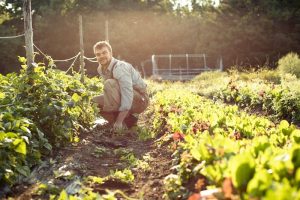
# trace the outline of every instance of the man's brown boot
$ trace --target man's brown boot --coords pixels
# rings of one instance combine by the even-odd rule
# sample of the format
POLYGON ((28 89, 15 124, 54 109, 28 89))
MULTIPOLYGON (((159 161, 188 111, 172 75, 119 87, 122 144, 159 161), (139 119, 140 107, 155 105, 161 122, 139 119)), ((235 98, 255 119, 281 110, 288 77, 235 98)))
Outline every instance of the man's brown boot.
POLYGON ((126 125, 128 129, 132 128, 132 127, 137 125, 138 119, 138 118, 131 114, 129 114, 124 120, 124 122, 126 125))

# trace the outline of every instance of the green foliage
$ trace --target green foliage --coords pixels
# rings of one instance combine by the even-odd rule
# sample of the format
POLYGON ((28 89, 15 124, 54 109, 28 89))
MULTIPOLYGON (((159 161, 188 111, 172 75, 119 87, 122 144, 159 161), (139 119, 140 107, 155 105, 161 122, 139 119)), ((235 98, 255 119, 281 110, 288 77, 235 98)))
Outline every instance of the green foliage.
POLYGON ((51 150, 51 146, 48 142, 44 135, 35 125, 32 121, 25 118, 18 117, 14 116, 10 113, 6 112, 1 112, 0 115, 0 184, 7 183, 11 185, 17 181, 21 181, 25 177, 29 176, 31 167, 39 162, 41 157, 41 151, 46 150, 51 150))
POLYGON ((279 59, 278 64, 278 68, 283 78, 284 76, 284 75, 288 73, 296 75, 299 79, 300 77, 300 59, 298 54, 294 53, 290 53, 279 59))
POLYGON ((149 131, 147 127, 138 127, 137 130, 138 135, 138 139, 141 141, 146 141, 154 137, 151 135, 151 131, 149 131))
POLYGON ((247 192, 248 192, 250 196, 254 196, 255 197, 264 195, 264 191, 267 191, 270 187, 272 183, 272 178, 271 174, 266 170, 264 169, 259 171, 258 171, 248 184, 247 188, 247 192))
POLYGON ((273 187, 273 190, 268 190, 264 199, 268 200, 277 199, 293 199, 298 200, 300 199, 299 190, 298 191, 297 187, 292 187, 287 179, 286 179, 281 183, 275 183, 273 187))
POLYGON ((117 170, 115 171, 111 171, 110 174, 109 178, 115 179, 125 183, 132 183, 134 180, 134 176, 131 170, 129 169, 125 169, 122 171, 117 170))
POLYGON ((95 176, 89 176, 84 180, 89 183, 93 184, 97 183, 95 184, 100 184, 100 185, 104 183, 106 179, 104 178, 99 177, 95 176))
MULTIPOLYGON (((234 74, 227 83, 226 85, 223 85, 219 91, 215 90, 214 99, 219 99, 225 102, 234 103, 238 105, 243 108, 256 110, 264 112, 269 115, 271 118, 279 120, 284 119, 294 123, 299 123, 300 121, 299 115, 297 114, 300 110, 299 102, 300 100, 300 94, 298 86, 300 85, 300 81, 292 79, 292 81, 286 80, 281 84, 276 84, 260 79, 252 79, 247 81, 243 78, 244 74, 240 78, 240 74, 234 74)), ((248 76, 251 77, 251 74, 248 76)))
POLYGON ((212 97, 216 94, 215 93, 223 88, 224 85, 228 84, 229 80, 229 78, 226 72, 223 72, 215 71, 213 72, 204 72, 194 78, 191 82, 193 87, 197 88, 196 91, 199 94, 203 96, 212 97))
POLYGON ((108 154, 109 152, 107 148, 105 147, 100 147, 102 146, 99 147, 97 146, 92 154, 97 158, 102 157, 108 154))
MULTIPOLYGON (((22 65, 24 69, 18 74, 7 74, 6 76, 0 75, 0 160, 0 184, 8 184, 12 185, 16 182, 21 182, 23 177, 29 176, 31 167, 37 164, 45 153, 51 151, 53 146, 57 146, 69 142, 76 142, 80 129, 89 128, 94 121, 98 109, 92 105, 90 101, 93 96, 102 90, 102 86, 97 79, 86 79, 85 85, 79 82, 80 74, 74 74, 74 76, 67 75, 61 71, 46 67, 43 63, 39 63, 39 66, 30 71, 26 71, 26 65, 22 65)), ((20 60, 26 61, 21 58, 20 60)))
POLYGON ((212 71, 210 72, 204 72, 199 75, 198 75, 192 79, 194 80, 192 81, 202 81, 200 80, 207 81, 211 81, 215 79, 223 78, 227 76, 227 73, 226 72, 216 71, 212 71))
POLYGON ((74 130, 78 130, 79 126, 88 126, 92 123, 94 115, 94 111, 90 106, 90 91, 86 90, 84 85, 77 79, 67 75, 62 72, 51 69, 47 69, 42 65, 34 69, 34 71, 28 74, 24 70, 20 75, 20 83, 16 83, 16 88, 17 98, 16 105, 24 105, 15 111, 24 116, 25 115, 32 120, 45 132, 47 138, 52 142, 58 144, 63 141, 65 142, 72 141, 75 133, 74 130))
POLYGON ((64 190, 61 191, 59 195, 52 195, 50 199, 67 200, 79 200, 83 199, 88 200, 96 200, 94 199, 101 200, 117 200, 121 197, 120 196, 124 199, 129 200, 135 200, 129 197, 123 192, 119 190, 114 191, 106 190, 106 194, 103 194, 101 195, 98 193, 93 192, 91 188, 87 187, 85 187, 80 190, 79 194, 74 195, 70 195, 64 190))
POLYGON ((174 85, 175 90, 170 88, 155 94, 153 103, 155 104, 151 121, 153 126, 158 130, 163 130, 164 135, 160 139, 160 141, 169 143, 174 138, 171 146, 174 151, 173 156, 173 170, 171 174, 165 178, 165 185, 166 197, 172 199, 181 198, 185 199, 193 192, 198 189, 191 187, 197 180, 203 183, 205 188, 214 187, 222 187, 223 181, 228 178, 232 180, 233 188, 236 192, 231 195, 236 195, 242 198, 263 198, 271 196, 278 192, 273 193, 275 185, 282 184, 282 187, 293 193, 285 196, 293 196, 297 195, 295 188, 298 188, 299 173, 298 169, 300 165, 299 152, 299 129, 283 120, 276 126, 266 118, 250 115, 238 110, 236 106, 226 106, 200 97, 188 91, 189 88, 183 89, 179 89, 177 85, 174 85), (156 118, 165 122, 156 124, 156 118))
POLYGON ((280 83, 280 78, 281 80, 280 74, 275 70, 266 69, 262 69, 255 72, 243 72, 238 74, 238 78, 239 80, 248 81, 252 81, 256 79, 259 80, 266 81, 271 83, 278 84, 280 83))
POLYGON ((130 168, 131 167, 135 167, 144 171, 149 171, 150 169, 150 167, 148 163, 151 159, 150 155, 147 155, 143 156, 143 159, 140 159, 136 158, 136 157, 132 151, 134 150, 130 149, 124 149, 121 148, 114 150, 114 153, 119 156, 121 161, 126 161, 130 168))
POLYGON ((231 170, 232 174, 231 175, 233 183, 233 184, 236 188, 241 189, 246 188, 246 187, 248 183, 252 178, 254 174, 255 170, 255 162, 252 156, 245 153, 241 155, 237 155, 233 158, 231 166, 231 170))

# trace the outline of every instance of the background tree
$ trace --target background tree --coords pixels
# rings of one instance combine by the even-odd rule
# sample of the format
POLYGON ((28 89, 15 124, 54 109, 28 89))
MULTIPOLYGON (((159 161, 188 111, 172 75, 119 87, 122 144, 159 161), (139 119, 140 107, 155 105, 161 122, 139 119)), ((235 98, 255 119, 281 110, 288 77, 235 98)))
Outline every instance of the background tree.
MULTIPOLYGON (((300 53, 300 1, 296 0, 283 1, 279 0, 221 0, 218 5, 212 0, 195 0, 185 1, 185 5, 176 0, 42 0, 32 0, 34 35, 34 43, 46 53, 56 59, 63 59, 71 57, 79 52, 78 19, 80 13, 83 17, 85 54, 93 57, 92 46, 96 41, 105 39, 104 31, 105 21, 109 20, 109 39, 114 47, 115 55, 132 63, 136 66, 145 60, 150 58, 152 54, 187 53, 206 53, 215 59, 219 56, 223 57, 225 68, 233 65, 248 66, 258 66, 267 65, 273 68, 281 56, 291 51, 300 53)), ((23 33, 22 0, 2 0, 0 6, 0 36, 18 34, 23 33)), ((0 74, 18 70, 17 55, 25 56, 24 38, 10 40, 0 40, 0 74)), ((71 63, 59 63, 58 67, 65 70, 71 63)), ((89 64, 91 74, 95 73, 93 64, 89 64)), ((37 59, 42 59, 42 55, 37 55, 37 59)))

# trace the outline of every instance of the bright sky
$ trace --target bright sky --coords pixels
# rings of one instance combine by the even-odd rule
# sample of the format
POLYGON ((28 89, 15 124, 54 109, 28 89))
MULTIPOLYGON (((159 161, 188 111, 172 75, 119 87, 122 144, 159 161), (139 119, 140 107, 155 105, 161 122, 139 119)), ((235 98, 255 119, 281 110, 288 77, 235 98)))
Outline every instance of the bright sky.
MULTIPOLYGON (((0 6, 6 5, 5 4, 6 3, 2 0, 0 0, 0 6)), ((9 3, 8 6, 6 6, 6 8, 11 9, 12 7, 11 3, 10 5, 9 3)))
MULTIPOLYGON (((190 10, 192 10, 192 5, 191 0, 174 0, 170 1, 172 2, 174 6, 172 7, 175 9, 176 9, 180 7, 186 7, 190 10)), ((211 0, 214 2, 215 6, 218 6, 220 1, 221 0, 211 0)), ((202 0, 197 0, 198 3, 201 4, 202 0)))

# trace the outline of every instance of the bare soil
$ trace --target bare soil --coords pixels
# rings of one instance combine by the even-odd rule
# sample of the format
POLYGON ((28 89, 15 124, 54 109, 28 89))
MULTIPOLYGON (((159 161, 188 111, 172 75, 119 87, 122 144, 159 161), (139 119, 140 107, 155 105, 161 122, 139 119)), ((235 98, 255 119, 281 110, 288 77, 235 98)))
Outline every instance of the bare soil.
POLYGON ((35 192, 37 187, 37 182, 47 183, 55 186, 53 190, 56 188, 62 189, 74 184, 74 180, 78 179, 82 181, 86 177, 90 176, 105 177, 109 175, 111 171, 120 170, 127 168, 131 169, 135 177, 133 183, 128 184, 120 181, 112 180, 107 181, 103 184, 95 184, 91 186, 94 192, 98 192, 100 194, 104 194, 106 189, 112 190, 120 190, 130 197, 136 199, 154 200, 163 199, 164 188, 163 187, 163 180, 170 173, 171 159, 171 153, 166 146, 158 147, 153 140, 142 141, 138 139, 137 131, 127 131, 122 134, 116 134, 104 126, 99 126, 91 131, 80 134, 80 142, 74 144, 70 144, 56 151, 40 166, 35 169, 33 175, 28 179, 27 184, 19 185, 13 188, 9 196, 13 199, 49 199, 49 193, 38 194, 35 192), (147 161, 151 170, 145 170, 131 166, 129 162, 121 158, 120 154, 116 152, 128 151, 132 152, 137 159, 143 159, 143 155, 148 155, 151 159, 147 161))

